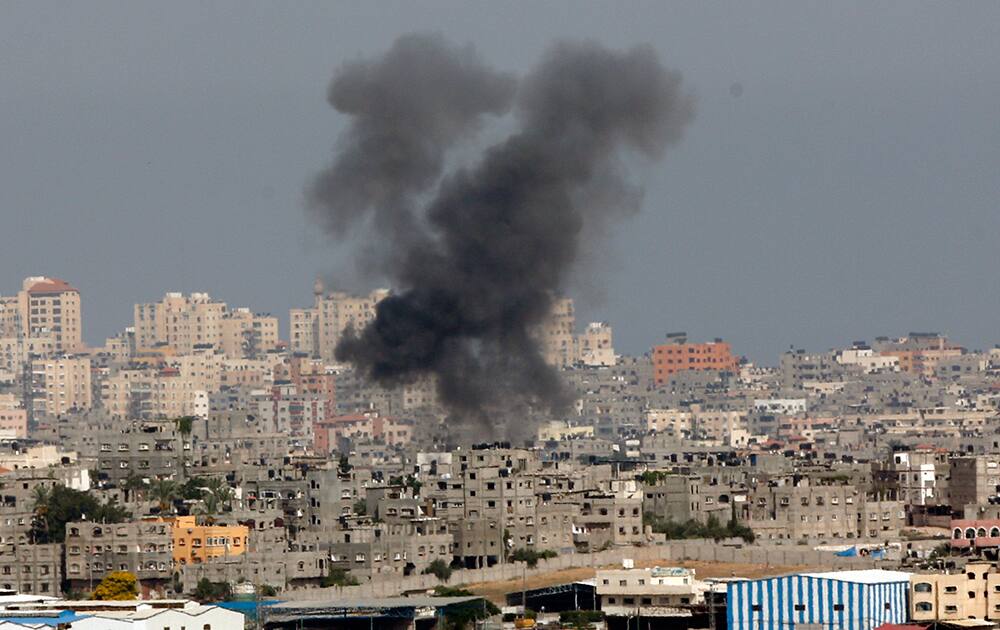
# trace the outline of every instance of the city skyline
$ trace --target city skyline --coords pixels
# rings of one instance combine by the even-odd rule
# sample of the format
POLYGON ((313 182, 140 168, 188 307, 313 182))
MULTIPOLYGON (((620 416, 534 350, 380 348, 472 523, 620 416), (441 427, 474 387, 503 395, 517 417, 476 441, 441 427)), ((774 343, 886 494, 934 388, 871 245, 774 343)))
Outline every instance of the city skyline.
POLYGON ((279 315, 305 297, 317 272, 339 287, 360 292, 381 284, 357 276, 352 248, 328 244, 305 213, 304 190, 346 122, 323 99, 329 80, 342 62, 385 49, 401 31, 432 31, 475 48, 499 69, 522 73, 555 38, 592 38, 619 49, 649 41, 694 91, 699 109, 686 137, 660 165, 637 172, 646 189, 643 212, 622 224, 573 289, 582 318, 615 321, 621 348, 632 353, 678 328, 698 338, 725 337, 754 360, 773 360, 775 348, 828 348, 853 337, 938 328, 976 348, 1000 341, 992 315, 1000 306, 991 276, 993 258, 987 235, 1000 227, 995 205, 997 83, 993 81, 998 43, 990 34, 1000 6, 967 12, 931 3, 914 12, 891 3, 863 8, 871 20, 855 21, 849 8, 828 6, 692 7, 666 3, 623 12, 593 3, 586 12, 555 3, 533 8, 535 20, 512 20, 509 10, 430 4, 420 11, 401 3, 392 11, 353 5, 308 6, 290 12, 260 4, 253 12, 206 7, 197 19, 180 7, 120 4, 96 21, 87 8, 12 3, 0 32, 1 132, 11 147, 0 164, 0 199, 7 221, 0 286, 11 287, 30 274, 69 276, 89 298, 87 341, 95 344, 118 327, 121 312, 166 290, 203 291, 279 315))

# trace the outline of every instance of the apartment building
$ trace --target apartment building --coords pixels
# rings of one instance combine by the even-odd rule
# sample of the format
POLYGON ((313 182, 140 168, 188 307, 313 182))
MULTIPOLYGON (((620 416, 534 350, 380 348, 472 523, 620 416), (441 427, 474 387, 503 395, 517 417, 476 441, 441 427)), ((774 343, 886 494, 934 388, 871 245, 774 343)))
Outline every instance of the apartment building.
POLYGON ((905 505, 898 501, 869 496, 852 484, 833 483, 813 485, 770 485, 749 491, 747 504, 741 508, 742 517, 761 540, 779 543, 790 541, 845 541, 852 540, 882 542, 895 539, 906 524, 905 505))
POLYGON ((92 407, 93 397, 91 378, 91 363, 89 358, 61 358, 36 361, 32 364, 32 404, 34 414, 55 416, 71 412, 87 411, 92 407))
POLYGON ((157 420, 139 420, 128 422, 116 422, 97 431, 95 435, 98 444, 97 469, 102 479, 117 484, 134 475, 149 479, 171 478, 183 474, 183 463, 190 449, 179 432, 177 424, 173 419, 157 420))
POLYGON ((964 510, 965 506, 973 504, 984 504, 990 502, 991 497, 1000 496, 1000 455, 983 455, 968 457, 952 457, 949 462, 950 478, 949 484, 950 502, 953 508, 958 511, 964 510))
POLYGON ((719 339, 705 343, 688 343, 686 333, 674 333, 668 336, 668 343, 656 346, 652 350, 655 383, 660 386, 668 382, 673 374, 684 371, 725 371, 735 373, 737 370, 738 360, 732 353, 730 344, 719 339))
POLYGON ((31 594, 45 596, 57 596, 61 593, 63 548, 63 544, 19 544, 14 542, 0 544, 0 588, 22 594, 31 594))
MULTIPOLYGON (((575 331, 575 309, 573 300, 569 298, 558 298, 553 301, 550 313, 546 319, 539 327, 535 334, 541 343, 544 359, 550 365, 558 367, 568 367, 573 365, 577 359, 575 331)), ((608 342, 610 346, 610 329, 608 335, 608 342)))
POLYGON ((90 592, 107 574, 117 571, 127 571, 138 577, 143 597, 164 597, 172 581, 173 564, 171 524, 155 519, 145 519, 114 524, 106 524, 87 521, 77 521, 66 524, 66 576, 71 591, 90 592))
POLYGON ((336 539, 329 543, 330 562, 333 567, 342 568, 361 578, 376 579, 387 576, 399 576, 419 574, 437 559, 450 564, 453 558, 453 538, 445 522, 436 518, 425 517, 402 521, 376 523, 365 517, 360 517, 336 534, 336 539))
POLYGON ((28 426, 27 419, 27 411, 23 406, 21 399, 13 394, 0 394, 0 437, 5 438, 20 438, 27 437, 28 426))
POLYGON ((314 285, 314 302, 312 308, 290 309, 290 332, 289 349, 295 353, 300 353, 329 362, 335 361, 335 348, 345 330, 349 327, 358 331, 374 319, 376 304, 389 295, 389 289, 377 289, 364 296, 356 296, 337 291, 327 293, 321 280, 317 279, 314 285))
POLYGON ((172 558, 176 566, 205 563, 217 559, 239 556, 248 549, 250 532, 246 525, 216 524, 199 524, 195 516, 163 517, 162 522, 170 525, 170 533, 172 545, 172 558))
POLYGON ((644 534, 642 517, 643 493, 634 480, 613 480, 608 490, 593 490, 585 491, 580 499, 580 512, 576 519, 574 527, 574 542, 579 550, 590 551, 598 550, 610 546, 620 546, 641 544, 644 540, 644 534))
POLYGON ((955 622, 968 624, 970 620, 993 621, 1000 620, 1000 576, 992 562, 969 562, 962 570, 947 574, 933 573, 919 573, 910 576, 909 591, 909 617, 916 622, 955 622))
POLYGON ((704 508, 702 493, 702 478, 698 475, 670 474, 650 474, 652 483, 642 483, 643 495, 642 512, 666 520, 681 522, 692 520, 705 522, 710 512, 704 508))
POLYGON ((212 347, 231 358, 247 357, 251 358, 275 349, 278 344, 278 321, 276 317, 264 314, 255 314, 246 308, 228 309, 226 303, 213 300, 209 294, 196 292, 189 295, 169 291, 159 302, 136 304, 134 308, 134 318, 135 344, 138 349, 148 349, 167 345, 179 355, 191 354, 195 349, 212 347))
POLYGON ((220 334, 218 346, 227 357, 239 357, 254 358, 261 354, 277 349, 279 340, 278 318, 267 314, 255 314, 249 308, 241 307, 227 312, 220 323, 220 334))
POLYGON ((611 325, 606 322, 590 322, 576 340, 576 359, 581 365, 589 367, 610 367, 615 365, 616 357, 613 345, 613 331, 611 325))
POLYGON ((0 298, 0 338, 26 339, 50 338, 52 352, 60 354, 81 352, 84 348, 82 341, 82 323, 80 291, 62 280, 41 276, 25 278, 21 291, 14 297, 0 298))

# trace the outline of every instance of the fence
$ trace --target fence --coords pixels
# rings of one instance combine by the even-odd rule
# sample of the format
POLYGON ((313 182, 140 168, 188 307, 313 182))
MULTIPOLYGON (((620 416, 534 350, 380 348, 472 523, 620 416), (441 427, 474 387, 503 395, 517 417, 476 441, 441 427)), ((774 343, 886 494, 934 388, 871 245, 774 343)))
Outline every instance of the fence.
MULTIPOLYGON (((520 562, 505 563, 482 569, 460 569, 453 572, 448 584, 453 585, 514 580, 571 568, 621 565, 623 559, 641 559, 645 561, 679 562, 683 560, 725 563, 758 564, 787 567, 797 566, 828 569, 855 569, 879 567, 886 563, 859 557, 839 557, 831 553, 803 547, 743 545, 738 541, 691 540, 687 541, 672 541, 666 544, 646 547, 621 547, 593 553, 575 553, 539 560, 536 567, 531 568, 520 562)), ((429 590, 443 583, 432 575, 414 575, 400 578, 381 578, 368 583, 355 586, 297 589, 283 592, 281 596, 283 600, 327 600, 398 596, 406 592, 429 590)))

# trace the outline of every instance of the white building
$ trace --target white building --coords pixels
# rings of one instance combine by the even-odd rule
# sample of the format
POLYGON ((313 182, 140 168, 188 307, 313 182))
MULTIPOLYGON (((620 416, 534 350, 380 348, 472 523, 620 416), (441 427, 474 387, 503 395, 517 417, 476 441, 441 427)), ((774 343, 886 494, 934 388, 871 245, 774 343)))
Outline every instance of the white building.
POLYGON ((773 398, 771 399, 756 399, 754 402, 754 407, 756 411, 785 415, 790 415, 807 412, 807 398, 783 399, 773 398))
POLYGON ((688 617, 692 615, 691 607, 701 603, 708 585, 695 579, 694 570, 673 567, 667 568, 597 570, 596 577, 596 592, 600 602, 600 608, 606 615, 614 617, 688 617))

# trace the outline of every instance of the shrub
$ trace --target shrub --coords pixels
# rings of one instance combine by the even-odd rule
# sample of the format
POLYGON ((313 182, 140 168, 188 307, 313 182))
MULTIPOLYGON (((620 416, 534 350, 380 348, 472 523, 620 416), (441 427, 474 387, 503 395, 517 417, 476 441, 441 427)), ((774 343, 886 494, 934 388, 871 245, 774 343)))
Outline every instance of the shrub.
POLYGON ((508 558, 513 561, 523 561, 530 567, 536 567, 539 559, 547 559, 557 557, 558 554, 552 550, 536 550, 532 548, 520 548, 513 551, 508 558))
POLYGON ((135 575, 126 571, 116 571, 105 576, 95 589, 92 595, 93 599, 98 600, 133 600, 137 599, 138 593, 138 582, 135 575))
POLYGON ((441 559, 436 559, 427 567, 421 572, 424 574, 434 574, 439 580, 447 582, 450 578, 452 574, 452 569, 448 563, 441 559))
POLYGON ((206 578, 201 578, 197 584, 192 597, 201 602, 212 602, 225 601, 232 598, 232 586, 227 582, 213 582, 206 578))
POLYGON ((337 568, 330 566, 328 573, 321 581, 321 587, 331 587, 336 586, 340 587, 347 586, 354 586, 359 584, 358 580, 347 571, 341 568, 337 568))

